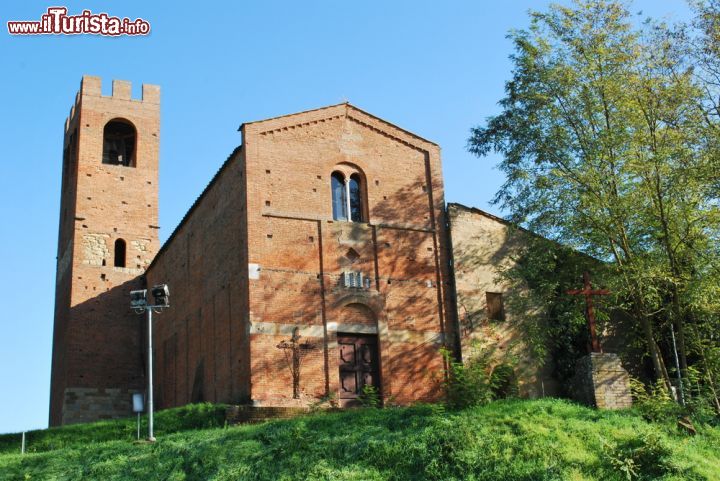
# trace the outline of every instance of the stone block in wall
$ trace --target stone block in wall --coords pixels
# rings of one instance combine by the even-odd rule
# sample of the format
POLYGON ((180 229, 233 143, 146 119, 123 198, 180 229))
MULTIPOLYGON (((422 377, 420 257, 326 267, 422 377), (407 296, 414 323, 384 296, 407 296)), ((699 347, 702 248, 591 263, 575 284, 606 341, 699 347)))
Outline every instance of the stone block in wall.
POLYGON ((578 360, 574 377, 572 383, 572 393, 574 399, 584 404, 602 409, 622 409, 632 407, 629 373, 622 367, 619 357, 615 354, 607 353, 592 353, 578 360))
POLYGON ((127 417, 132 415, 132 395, 140 391, 131 389, 97 388, 67 388, 65 391, 62 422, 63 425, 90 422, 100 419, 113 419, 127 417))

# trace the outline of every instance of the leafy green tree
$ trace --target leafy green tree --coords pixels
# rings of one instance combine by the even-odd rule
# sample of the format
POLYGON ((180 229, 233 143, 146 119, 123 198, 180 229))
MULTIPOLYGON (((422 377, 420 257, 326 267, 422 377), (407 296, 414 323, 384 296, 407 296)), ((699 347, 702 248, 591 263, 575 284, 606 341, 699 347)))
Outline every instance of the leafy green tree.
MULTIPOLYGON (((668 25, 647 21, 638 28, 624 3, 606 0, 578 0, 570 7, 552 5, 547 12, 531 12, 530 28, 510 33, 515 46, 512 77, 507 83, 501 112, 473 130, 468 148, 480 157, 493 150, 504 155, 499 167, 507 176, 494 201, 511 214, 512 221, 603 261, 604 282, 615 292, 614 303, 633 318, 656 375, 669 389, 671 382, 665 360, 669 360, 671 328, 676 334, 681 368, 685 373, 690 363, 705 362, 709 379, 718 374, 710 365, 717 358, 701 352, 718 328, 717 300, 720 238, 720 213, 718 209, 720 101, 720 62, 718 58, 718 0, 695 4, 697 16, 693 25, 668 25)), ((527 273, 533 258, 531 250, 521 272, 527 273)), ((548 254, 536 249, 535 258, 548 254)))

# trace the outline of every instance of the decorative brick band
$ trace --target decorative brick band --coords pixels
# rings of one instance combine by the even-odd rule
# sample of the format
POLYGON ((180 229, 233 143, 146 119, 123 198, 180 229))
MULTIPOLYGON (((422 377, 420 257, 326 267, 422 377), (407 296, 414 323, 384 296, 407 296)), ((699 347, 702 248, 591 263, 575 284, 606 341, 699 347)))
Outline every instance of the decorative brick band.
MULTIPOLYGON (((322 325, 312 325, 290 324, 257 321, 250 324, 250 334, 259 334, 291 336, 296 328, 299 328, 299 334, 303 337, 324 337, 324 330, 322 325)), ((444 334, 434 331, 416 331, 401 329, 388 330, 382 329, 380 330, 387 334, 391 342, 434 343, 441 344, 444 340, 444 334)), ((379 332, 377 326, 362 324, 328 322, 327 327, 327 331, 333 333, 337 332, 357 334, 376 334, 379 332)))

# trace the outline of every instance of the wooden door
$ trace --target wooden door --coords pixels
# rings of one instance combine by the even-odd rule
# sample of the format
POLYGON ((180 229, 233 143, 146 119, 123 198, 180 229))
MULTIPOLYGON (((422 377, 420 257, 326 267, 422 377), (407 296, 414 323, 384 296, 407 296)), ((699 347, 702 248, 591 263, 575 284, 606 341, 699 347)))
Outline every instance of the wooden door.
POLYGON ((363 387, 367 385, 375 387, 378 397, 380 393, 380 386, 377 344, 377 335, 350 335, 338 334, 339 362, 340 388, 340 405, 344 407, 357 406, 361 405, 359 398, 363 393, 363 387))

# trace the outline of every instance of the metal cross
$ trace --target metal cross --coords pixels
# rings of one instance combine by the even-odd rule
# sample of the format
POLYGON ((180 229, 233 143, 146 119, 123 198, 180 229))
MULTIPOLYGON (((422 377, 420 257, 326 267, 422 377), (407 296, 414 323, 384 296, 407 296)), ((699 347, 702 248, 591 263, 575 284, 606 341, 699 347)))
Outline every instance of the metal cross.
POLYGON ((583 273, 583 279, 584 285, 583 289, 575 289, 567 290, 566 293, 570 295, 582 295, 585 297, 586 305, 586 316, 591 338, 591 352, 603 352, 596 334, 596 324, 592 297, 596 295, 609 295, 610 291, 606 289, 599 289, 593 290, 591 284, 590 275, 587 271, 583 273))
POLYGON ((293 399, 300 399, 300 370, 302 358, 310 351, 317 349, 315 344, 306 342, 301 344, 300 339, 299 328, 295 326, 292 336, 289 341, 281 341, 276 347, 284 352, 287 363, 292 375, 293 387, 293 399))

